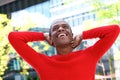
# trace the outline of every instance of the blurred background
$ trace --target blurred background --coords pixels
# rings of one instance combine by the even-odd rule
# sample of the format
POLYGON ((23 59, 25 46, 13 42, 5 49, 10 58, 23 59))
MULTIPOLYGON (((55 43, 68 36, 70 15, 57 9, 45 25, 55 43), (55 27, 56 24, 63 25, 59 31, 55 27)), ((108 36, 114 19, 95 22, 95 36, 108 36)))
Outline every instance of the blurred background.
MULTIPOLYGON (((7 37, 10 31, 29 31, 48 32, 50 25, 53 20, 61 18, 68 22, 70 25, 75 35, 76 34, 80 33, 84 30, 86 30, 97 27, 110 24, 119 24, 120 26, 120 0, 0 0, 0 80, 40 80, 40 77, 37 76, 37 74, 33 68, 28 64, 17 54, 9 43, 7 37)), ((113 45, 106 53, 98 63, 96 67, 96 74, 95 79, 98 80, 120 80, 120 36, 119 36, 116 41, 113 45)), ((45 54, 49 56, 51 56, 55 54, 55 49, 47 44, 47 43, 43 41, 41 42, 37 42, 29 43, 29 45, 39 52, 45 54)), ((87 41, 83 41, 80 46, 79 46, 75 49, 82 49, 87 47, 93 44, 97 41, 97 39, 87 41)))

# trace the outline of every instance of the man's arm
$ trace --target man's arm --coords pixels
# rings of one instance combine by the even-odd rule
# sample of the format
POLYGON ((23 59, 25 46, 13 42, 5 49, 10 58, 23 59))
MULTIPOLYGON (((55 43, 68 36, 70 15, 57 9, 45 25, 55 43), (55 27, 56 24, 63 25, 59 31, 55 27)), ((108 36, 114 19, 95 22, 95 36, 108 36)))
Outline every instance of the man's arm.
POLYGON ((99 59, 103 56, 106 51, 110 48, 115 41, 119 34, 120 30, 119 26, 117 25, 110 25, 108 26, 104 26, 96 28, 86 31, 83 32, 82 37, 83 39, 87 39, 98 38, 100 39, 92 46, 88 48, 87 49, 94 58, 99 59))
POLYGON ((9 41, 13 47, 17 52, 18 53, 19 53, 22 58, 26 60, 29 64, 35 67, 36 66, 38 65, 34 63, 37 63, 40 58, 41 60, 40 56, 41 55, 42 58, 43 55, 42 54, 39 54, 27 44, 27 42, 36 41, 44 40, 44 36, 43 33, 37 32, 13 32, 9 33, 8 37, 9 41))

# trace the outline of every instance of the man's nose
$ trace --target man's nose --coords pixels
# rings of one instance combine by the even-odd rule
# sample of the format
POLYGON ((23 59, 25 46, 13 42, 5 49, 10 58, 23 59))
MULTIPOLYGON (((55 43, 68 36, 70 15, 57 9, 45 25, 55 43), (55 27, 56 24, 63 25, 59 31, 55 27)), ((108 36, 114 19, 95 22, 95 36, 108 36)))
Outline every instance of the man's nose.
POLYGON ((64 31, 64 29, 61 25, 58 30, 60 31, 58 32, 64 31))

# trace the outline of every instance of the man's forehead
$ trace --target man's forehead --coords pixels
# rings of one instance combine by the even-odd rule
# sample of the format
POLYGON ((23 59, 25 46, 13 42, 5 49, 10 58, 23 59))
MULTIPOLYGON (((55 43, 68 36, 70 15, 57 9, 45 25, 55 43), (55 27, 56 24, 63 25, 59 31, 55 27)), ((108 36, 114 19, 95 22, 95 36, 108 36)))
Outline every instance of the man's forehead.
POLYGON ((60 24, 67 24, 67 25, 69 24, 65 21, 61 19, 57 19, 59 20, 54 20, 51 26, 57 25, 60 24))

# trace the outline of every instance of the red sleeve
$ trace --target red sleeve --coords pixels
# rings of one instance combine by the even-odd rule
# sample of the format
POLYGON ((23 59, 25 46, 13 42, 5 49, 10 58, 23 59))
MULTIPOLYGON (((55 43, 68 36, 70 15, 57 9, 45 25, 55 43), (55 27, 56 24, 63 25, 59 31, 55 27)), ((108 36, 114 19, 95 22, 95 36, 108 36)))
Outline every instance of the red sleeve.
POLYGON ((39 59, 40 55, 42 56, 42 54, 38 54, 38 53, 27 44, 27 42, 33 41, 37 41, 44 40, 44 36, 43 33, 37 32, 12 32, 10 33, 9 33, 8 37, 9 41, 15 50, 19 53, 21 57, 27 61, 28 63, 34 67, 38 66, 37 65, 36 63, 38 62, 38 58, 39 60, 40 58, 39 59))
POLYGON ((87 49, 89 52, 90 50, 90 54, 97 59, 100 59, 104 54, 112 45, 114 43, 120 32, 120 29, 118 25, 110 25, 108 26, 104 26, 93 29, 86 31, 83 32, 83 39, 100 38, 99 39, 93 46, 92 46, 87 49))

